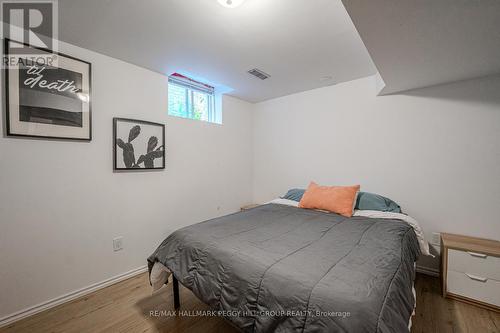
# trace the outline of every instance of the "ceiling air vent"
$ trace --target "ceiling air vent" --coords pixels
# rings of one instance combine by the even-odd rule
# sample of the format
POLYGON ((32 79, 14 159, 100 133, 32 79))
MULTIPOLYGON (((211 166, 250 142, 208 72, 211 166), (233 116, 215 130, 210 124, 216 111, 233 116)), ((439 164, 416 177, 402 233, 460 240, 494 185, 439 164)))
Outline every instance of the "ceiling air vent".
POLYGON ((264 80, 270 77, 270 75, 260 70, 255 68, 248 71, 248 73, 262 80, 264 80))

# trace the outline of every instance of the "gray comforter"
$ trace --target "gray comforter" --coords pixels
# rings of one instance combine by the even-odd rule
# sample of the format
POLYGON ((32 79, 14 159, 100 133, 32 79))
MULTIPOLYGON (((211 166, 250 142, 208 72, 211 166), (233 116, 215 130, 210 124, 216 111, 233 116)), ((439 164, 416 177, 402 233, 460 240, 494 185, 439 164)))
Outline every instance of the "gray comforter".
POLYGON ((361 217, 346 218, 339 215, 275 204, 267 204, 250 210, 225 216, 183 228, 171 234, 148 259, 150 271, 155 261, 159 261, 170 269, 179 281, 203 301, 217 310, 244 332, 408 332, 408 324, 415 302, 412 290, 414 275, 414 262, 420 252, 414 231, 407 223, 398 220, 376 219, 361 217))

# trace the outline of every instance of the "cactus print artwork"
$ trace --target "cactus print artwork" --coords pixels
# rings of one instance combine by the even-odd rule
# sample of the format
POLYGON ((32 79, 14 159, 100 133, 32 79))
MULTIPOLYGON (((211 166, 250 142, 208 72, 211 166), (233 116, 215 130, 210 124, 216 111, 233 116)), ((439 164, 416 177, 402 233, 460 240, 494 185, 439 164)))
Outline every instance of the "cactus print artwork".
POLYGON ((164 169, 165 163, 164 125, 131 119, 114 118, 114 134, 115 138, 114 153, 115 164, 114 166, 116 170, 136 169, 164 169))

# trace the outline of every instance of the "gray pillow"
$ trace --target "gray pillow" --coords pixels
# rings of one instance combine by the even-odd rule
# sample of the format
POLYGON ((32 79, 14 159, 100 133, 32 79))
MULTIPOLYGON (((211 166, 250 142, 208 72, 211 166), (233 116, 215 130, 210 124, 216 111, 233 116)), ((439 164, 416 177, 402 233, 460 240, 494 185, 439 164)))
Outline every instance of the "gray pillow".
MULTIPOLYGON (((400 206, 395 202, 388 198, 384 197, 380 195, 367 192, 361 192, 361 190, 358 194, 355 209, 364 210, 372 210, 388 212, 402 213, 400 206)), ((290 190, 281 198, 295 201, 300 202, 301 199, 306 189, 295 188, 290 190)))
POLYGON ((401 213, 401 209, 399 205, 395 202, 390 199, 377 194, 370 193, 366 192, 359 192, 357 199, 356 206, 355 204, 355 209, 364 210, 373 210, 386 212, 390 212, 401 213))
POLYGON ((304 189, 300 189, 294 188, 296 189, 291 189, 282 197, 281 198, 295 201, 300 202, 301 199, 305 191, 304 189))

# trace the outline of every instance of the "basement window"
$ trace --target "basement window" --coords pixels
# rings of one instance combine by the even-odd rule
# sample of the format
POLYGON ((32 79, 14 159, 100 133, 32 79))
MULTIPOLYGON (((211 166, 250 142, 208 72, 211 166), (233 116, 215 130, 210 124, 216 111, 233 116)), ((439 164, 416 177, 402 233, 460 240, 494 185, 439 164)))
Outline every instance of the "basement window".
POLYGON ((220 112, 217 112, 216 104, 216 96, 214 87, 209 85, 192 79, 186 76, 176 73, 169 76, 168 83, 168 115, 173 116, 215 123, 221 123, 220 112))

